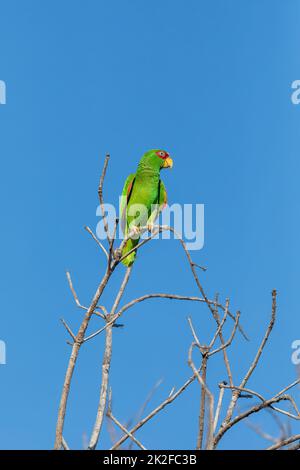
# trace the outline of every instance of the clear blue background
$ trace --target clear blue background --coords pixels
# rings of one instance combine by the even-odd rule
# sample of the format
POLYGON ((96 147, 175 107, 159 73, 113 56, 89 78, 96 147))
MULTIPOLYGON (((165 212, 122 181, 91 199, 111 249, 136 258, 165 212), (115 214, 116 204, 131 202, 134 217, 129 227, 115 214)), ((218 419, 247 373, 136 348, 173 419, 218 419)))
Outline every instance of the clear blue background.
MULTIPOLYGON (((88 305, 104 268, 104 257, 82 227, 86 224, 96 228, 97 184, 106 151, 112 154, 105 187, 105 201, 116 203, 126 175, 134 170, 142 153, 152 147, 166 148, 174 158, 174 169, 163 174, 171 203, 205 203, 205 249, 192 253, 195 261, 210 268, 200 275, 210 297, 219 292, 223 301, 229 295, 233 311, 241 308, 243 325, 251 339, 247 344, 239 334, 231 353, 236 384, 248 367, 270 317, 271 289, 278 288, 278 320, 260 365, 249 385, 268 397, 296 378, 297 371, 291 361, 291 342, 300 337, 299 306, 299 144, 300 108, 291 104, 291 81, 300 78, 299 31, 299 2, 274 0, 225 0, 79 1, 0 0, 0 78, 7 84, 7 104, 0 107, 1 199, 0 338, 7 343, 7 366, 0 366, 0 448, 52 448, 58 403, 70 348, 66 343, 66 332, 58 320, 63 316, 76 332, 83 314, 76 309, 65 278, 65 269, 70 269, 81 301, 88 305)), ((191 314, 202 342, 208 342, 214 327, 204 306, 157 300, 142 304, 124 316, 125 328, 115 330, 111 379, 114 413, 123 424, 135 419, 149 392, 159 379, 164 379, 147 408, 147 412, 165 398, 173 386, 178 387, 192 374, 187 364, 187 351, 192 338, 185 318, 191 314)), ((198 295, 197 289, 176 241, 156 241, 141 252, 123 301, 154 291, 198 295)), ((104 337, 99 337, 82 348, 74 379, 64 434, 72 448, 82 448, 91 430, 97 406, 104 337)), ((196 383, 180 398, 137 434, 148 448, 195 448, 199 402, 199 389, 196 383)), ((226 435, 221 448, 262 448, 268 445, 243 423, 226 435)), ((221 361, 211 360, 208 382, 213 390, 217 382, 226 378, 221 361)), ((120 267, 102 301, 109 308, 125 271, 120 267)), ((274 435, 280 434, 276 424, 266 413, 252 420, 274 435)), ((111 445, 111 436, 105 423, 100 449, 111 445)), ((94 318, 89 331, 96 329, 102 321, 94 318)), ((251 405, 242 401, 242 408, 251 405)))

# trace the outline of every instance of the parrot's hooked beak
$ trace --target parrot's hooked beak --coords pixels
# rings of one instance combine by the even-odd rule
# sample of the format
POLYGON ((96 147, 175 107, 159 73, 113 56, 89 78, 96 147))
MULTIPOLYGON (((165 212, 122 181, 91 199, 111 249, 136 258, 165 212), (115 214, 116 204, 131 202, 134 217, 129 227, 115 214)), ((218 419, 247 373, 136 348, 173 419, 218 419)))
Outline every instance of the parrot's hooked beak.
POLYGON ((172 168, 173 166, 173 161, 171 157, 167 157, 164 161, 163 168, 172 168))

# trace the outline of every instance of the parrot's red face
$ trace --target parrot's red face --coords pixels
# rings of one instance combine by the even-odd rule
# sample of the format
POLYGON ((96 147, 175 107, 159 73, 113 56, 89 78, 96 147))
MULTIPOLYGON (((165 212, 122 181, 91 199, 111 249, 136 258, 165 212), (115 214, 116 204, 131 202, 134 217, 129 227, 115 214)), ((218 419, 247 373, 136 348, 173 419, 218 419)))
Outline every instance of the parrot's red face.
POLYGON ((161 168, 172 168, 173 164, 173 161, 170 156, 169 153, 163 150, 159 150, 155 152, 158 157, 163 160, 163 166, 162 164, 161 168))
POLYGON ((159 158, 164 159, 168 158, 169 156, 168 152, 161 150, 157 151, 156 154, 157 154, 159 158))

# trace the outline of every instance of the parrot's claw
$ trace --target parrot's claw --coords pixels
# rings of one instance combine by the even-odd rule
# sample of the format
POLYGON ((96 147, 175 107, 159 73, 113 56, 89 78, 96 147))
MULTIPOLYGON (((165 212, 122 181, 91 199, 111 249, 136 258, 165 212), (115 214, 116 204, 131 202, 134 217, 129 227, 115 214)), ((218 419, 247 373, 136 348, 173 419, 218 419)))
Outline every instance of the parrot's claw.
POLYGON ((152 223, 148 223, 147 226, 148 231, 151 233, 154 231, 154 224, 152 223))
POLYGON ((140 232, 140 228, 137 226, 133 225, 131 228, 131 230, 134 235, 138 235, 140 232))
POLYGON ((122 254, 121 250, 120 249, 116 249, 114 252, 114 257, 117 261, 118 260, 121 258, 122 254))

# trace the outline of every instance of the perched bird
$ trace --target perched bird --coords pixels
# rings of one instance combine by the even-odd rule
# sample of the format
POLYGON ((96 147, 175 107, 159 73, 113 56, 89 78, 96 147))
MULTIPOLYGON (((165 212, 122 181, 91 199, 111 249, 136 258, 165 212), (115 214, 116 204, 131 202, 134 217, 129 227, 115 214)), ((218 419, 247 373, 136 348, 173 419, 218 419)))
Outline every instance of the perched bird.
MULTIPOLYGON (((122 252, 122 257, 138 244, 140 236, 140 227, 147 226, 148 230, 152 231, 155 220, 167 202, 167 195, 165 187, 160 178, 160 170, 166 168, 172 168, 173 162, 168 152, 156 148, 145 153, 142 157, 138 165, 136 173, 128 175, 123 188, 120 206, 120 215, 121 227, 126 238, 129 233, 135 233, 133 237, 127 240, 122 252)), ((134 251, 127 256, 123 261, 123 265, 130 266, 134 261, 136 252, 134 251)))

